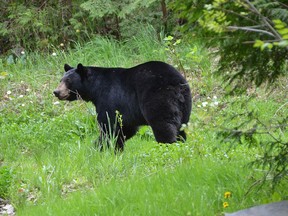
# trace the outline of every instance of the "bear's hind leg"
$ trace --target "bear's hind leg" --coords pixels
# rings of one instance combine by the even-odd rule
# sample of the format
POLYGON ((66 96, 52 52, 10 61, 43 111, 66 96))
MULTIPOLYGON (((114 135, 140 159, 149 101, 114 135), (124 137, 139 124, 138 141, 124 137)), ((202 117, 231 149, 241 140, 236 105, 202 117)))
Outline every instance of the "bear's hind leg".
POLYGON ((143 115, 147 122, 152 128, 155 137, 157 142, 164 143, 173 143, 177 141, 177 137, 180 133, 182 114, 179 104, 178 100, 175 96, 173 91, 168 91, 164 89, 159 92, 149 95, 151 97, 147 97, 145 102, 142 108, 143 115))

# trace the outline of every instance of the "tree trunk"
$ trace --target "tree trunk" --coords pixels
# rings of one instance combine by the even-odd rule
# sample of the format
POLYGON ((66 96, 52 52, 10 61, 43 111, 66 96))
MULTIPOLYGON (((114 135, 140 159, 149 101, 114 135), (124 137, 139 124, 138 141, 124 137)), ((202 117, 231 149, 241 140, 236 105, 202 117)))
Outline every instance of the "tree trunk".
POLYGON ((165 33, 167 30, 167 21, 168 15, 167 8, 165 0, 161 0, 162 15, 162 17, 164 29, 165 33))

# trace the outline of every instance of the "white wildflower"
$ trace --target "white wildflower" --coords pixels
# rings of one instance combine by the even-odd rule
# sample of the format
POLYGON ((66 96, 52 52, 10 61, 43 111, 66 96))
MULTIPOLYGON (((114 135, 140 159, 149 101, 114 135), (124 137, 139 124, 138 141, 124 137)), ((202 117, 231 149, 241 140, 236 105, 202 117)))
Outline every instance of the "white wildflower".
POLYGON ((206 102, 202 102, 202 106, 205 107, 208 105, 208 102, 204 101, 206 102))

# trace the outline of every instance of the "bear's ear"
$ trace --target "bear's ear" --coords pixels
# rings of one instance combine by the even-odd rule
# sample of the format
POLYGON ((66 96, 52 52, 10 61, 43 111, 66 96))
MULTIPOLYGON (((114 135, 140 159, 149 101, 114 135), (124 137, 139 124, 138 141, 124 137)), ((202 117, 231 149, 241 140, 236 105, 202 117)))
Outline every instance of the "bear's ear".
POLYGON ((72 67, 67 64, 65 64, 64 67, 65 72, 69 71, 70 70, 74 68, 72 67))
POLYGON ((85 67, 80 63, 77 65, 77 69, 76 72, 82 77, 88 76, 87 75, 87 68, 85 67))

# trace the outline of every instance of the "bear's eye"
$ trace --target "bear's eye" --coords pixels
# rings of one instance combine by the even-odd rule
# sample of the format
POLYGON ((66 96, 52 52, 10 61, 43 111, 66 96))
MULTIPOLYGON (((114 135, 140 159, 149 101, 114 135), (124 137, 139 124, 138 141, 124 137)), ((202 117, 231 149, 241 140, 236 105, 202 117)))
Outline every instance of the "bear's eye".
POLYGON ((69 78, 67 78, 66 81, 68 83, 72 80, 69 78))

